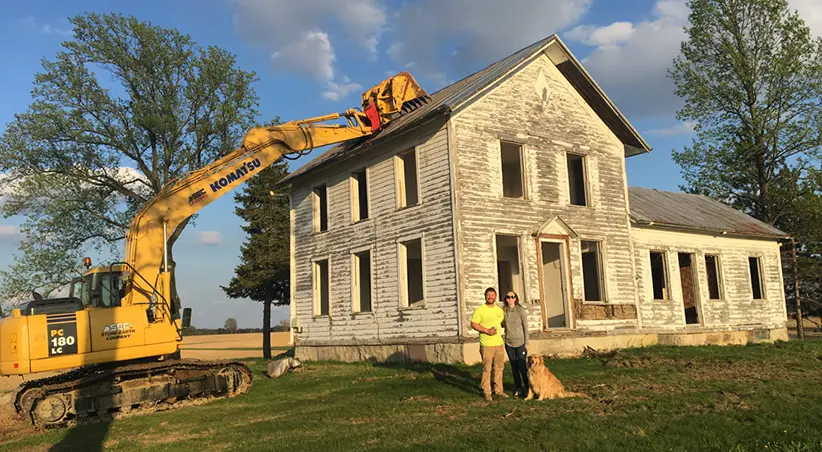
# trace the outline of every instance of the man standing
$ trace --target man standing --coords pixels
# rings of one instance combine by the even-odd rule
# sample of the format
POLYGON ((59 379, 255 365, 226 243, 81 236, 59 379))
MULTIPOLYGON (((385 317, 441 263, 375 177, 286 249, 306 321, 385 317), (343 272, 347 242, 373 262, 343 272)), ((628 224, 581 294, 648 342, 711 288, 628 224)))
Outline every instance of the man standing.
POLYGON ((497 292, 492 286, 485 290, 485 303, 477 308, 472 315, 471 324, 472 328, 479 332, 480 349, 482 360, 482 376, 481 385, 486 401, 492 400, 491 372, 493 368, 494 395, 505 398, 509 397, 503 391, 503 386, 502 382, 505 356, 504 343, 501 333, 501 327, 504 317, 504 312, 502 308, 496 305, 497 292))

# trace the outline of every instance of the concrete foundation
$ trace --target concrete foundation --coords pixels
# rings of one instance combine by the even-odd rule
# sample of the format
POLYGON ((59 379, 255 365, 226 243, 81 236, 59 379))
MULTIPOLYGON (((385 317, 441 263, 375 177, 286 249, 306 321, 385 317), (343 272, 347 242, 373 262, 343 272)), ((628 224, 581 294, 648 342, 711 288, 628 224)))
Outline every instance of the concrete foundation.
MULTIPOLYGON (((600 351, 661 345, 686 346, 713 345, 742 345, 751 343, 788 341, 787 328, 752 327, 744 329, 714 329, 706 328, 670 331, 666 330, 655 331, 621 330, 598 331, 592 332, 565 331, 535 334, 531 336, 530 352, 548 356, 571 357, 580 355, 587 346, 600 351)), ((296 358, 307 361, 333 361, 350 362, 373 361, 383 362, 398 361, 412 361, 475 364, 481 362, 478 342, 474 340, 440 340, 432 343, 416 343, 330 345, 297 343, 295 348, 296 358)))

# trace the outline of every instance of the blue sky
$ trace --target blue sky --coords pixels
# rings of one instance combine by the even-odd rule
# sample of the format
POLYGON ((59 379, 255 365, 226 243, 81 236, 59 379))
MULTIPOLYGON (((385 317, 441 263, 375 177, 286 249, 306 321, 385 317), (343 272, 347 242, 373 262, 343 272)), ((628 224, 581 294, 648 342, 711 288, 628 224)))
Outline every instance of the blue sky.
MULTIPOLYGON (((261 121, 278 115, 285 120, 316 116, 357 106, 360 92, 399 70, 410 71, 430 93, 552 33, 557 33, 654 149, 652 153, 627 160, 629 184, 675 191, 682 181, 679 168, 671 159, 671 151, 689 143, 692 136, 689 125, 678 122, 673 116, 680 104, 665 71, 678 52, 688 11, 684 0, 506 0, 410 0, 405 2, 381 0, 300 0, 227 0, 114 2, 99 0, 49 1, 1 2, 0 7, 0 91, 0 128, 28 107, 34 74, 39 71, 41 58, 52 59, 63 41, 72 37, 67 18, 86 12, 116 12, 181 30, 202 46, 215 45, 236 54, 238 67, 256 72, 259 78, 255 88, 261 99, 261 121)), ((219 327, 227 317, 235 317, 242 328, 261 325, 261 307, 252 301, 227 299, 218 286, 230 281, 244 237, 230 196, 226 196, 202 211, 195 228, 187 230, 174 249, 179 268, 178 285, 184 305, 194 308, 194 326, 219 327)), ((0 219, 0 266, 8 266, 20 237, 15 228, 20 219, 0 219)), ((818 36, 822 29, 822 1, 791 0, 818 36)), ((274 310, 274 323, 289 316, 287 307, 274 310)), ((290 164, 293 170, 317 153, 290 164)))

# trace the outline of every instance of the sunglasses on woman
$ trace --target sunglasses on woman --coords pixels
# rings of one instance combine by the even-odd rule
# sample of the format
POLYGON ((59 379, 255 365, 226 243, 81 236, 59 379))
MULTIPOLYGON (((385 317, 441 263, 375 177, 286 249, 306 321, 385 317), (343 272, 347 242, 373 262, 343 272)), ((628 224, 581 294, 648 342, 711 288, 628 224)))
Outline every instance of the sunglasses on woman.
POLYGON ((517 296, 507 296, 504 298, 509 299, 517 299, 517 296))

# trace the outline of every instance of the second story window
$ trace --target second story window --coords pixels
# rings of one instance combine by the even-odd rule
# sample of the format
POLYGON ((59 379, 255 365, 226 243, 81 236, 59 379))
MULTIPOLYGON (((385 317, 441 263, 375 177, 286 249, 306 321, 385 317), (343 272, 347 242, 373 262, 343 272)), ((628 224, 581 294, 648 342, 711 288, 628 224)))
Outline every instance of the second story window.
POLYGON ((320 232, 328 230, 328 208, 327 189, 326 185, 322 185, 313 188, 313 197, 312 201, 313 207, 313 216, 314 232, 320 232))
POLYGON ((352 173, 351 178, 351 207, 352 221, 355 222, 369 218, 368 191, 366 172, 363 168, 362 170, 352 173))
POLYGON ((500 144, 503 192, 503 196, 509 198, 522 198, 524 194, 522 155, 522 146, 518 144, 506 142, 502 141, 500 144))
POLYGON ((569 186, 570 203, 573 205, 585 206, 589 205, 587 189, 586 164, 584 156, 569 153, 567 156, 567 162, 569 186))
POLYGON ((398 200, 398 208, 402 208, 415 205, 419 203, 419 189, 417 169, 417 162, 416 149, 412 149, 398 155, 396 161, 396 181, 398 200))

